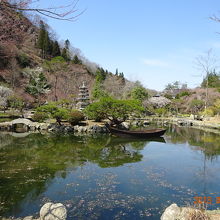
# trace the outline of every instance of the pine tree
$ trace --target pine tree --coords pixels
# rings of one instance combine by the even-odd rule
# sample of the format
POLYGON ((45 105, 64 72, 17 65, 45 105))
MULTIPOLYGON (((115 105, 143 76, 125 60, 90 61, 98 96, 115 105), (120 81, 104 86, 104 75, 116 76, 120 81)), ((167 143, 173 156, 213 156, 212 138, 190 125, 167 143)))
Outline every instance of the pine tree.
POLYGON ((49 32, 47 30, 46 26, 42 20, 40 23, 40 31, 38 39, 37 46, 40 50, 41 48, 41 56, 42 58, 46 58, 47 56, 52 54, 52 42, 49 36, 49 32))
POLYGON ((63 48, 62 51, 61 56, 65 59, 63 60, 68 61, 68 57, 66 48, 63 48))
POLYGON ((70 55, 69 49, 70 45, 70 41, 68 39, 65 41, 65 45, 64 46, 66 47, 63 48, 61 56, 67 61, 67 62, 71 60, 70 55))
POLYGON ((116 71, 115 75, 118 76, 118 69, 116 69, 116 71))
POLYGON ((52 43, 52 57, 61 56, 60 46, 59 45, 57 41, 56 41, 52 43))
POLYGON ((65 42, 65 47, 68 51, 70 46, 70 41, 67 39, 65 42))
POLYGON ((76 54, 73 59, 73 63, 76 64, 82 64, 82 62, 78 57, 76 54))
POLYGON ((41 54, 42 58, 44 58, 45 46, 46 33, 46 29, 45 25, 43 21, 41 21, 40 24, 40 30, 38 39, 37 46, 40 50, 41 48, 41 54))

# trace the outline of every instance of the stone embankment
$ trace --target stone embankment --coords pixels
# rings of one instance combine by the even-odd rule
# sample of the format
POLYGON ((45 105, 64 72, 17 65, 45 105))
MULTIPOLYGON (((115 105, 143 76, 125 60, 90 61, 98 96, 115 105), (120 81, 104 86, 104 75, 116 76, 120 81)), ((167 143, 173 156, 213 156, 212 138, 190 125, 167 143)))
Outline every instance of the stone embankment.
POLYGON ((43 123, 33 122, 30 120, 22 118, 18 118, 20 119, 12 120, 14 121, 0 123, 0 131, 16 131, 19 127, 23 132, 34 131, 46 131, 51 132, 74 133, 107 133, 109 132, 106 126, 104 125, 92 124, 94 125, 85 125, 81 126, 77 125, 76 126, 64 125, 59 125, 56 123, 43 123))
POLYGON ((220 210, 212 210, 214 211, 196 209, 191 207, 179 207, 175 204, 173 204, 166 208, 162 216, 161 215, 161 220, 188 220, 192 219, 205 220, 219 220, 220 218, 220 210))
POLYGON ((66 220, 67 216, 67 210, 65 206, 61 203, 54 203, 56 204, 49 202, 51 203, 46 203, 40 210, 40 214, 39 212, 40 217, 39 218, 35 218, 32 216, 28 216, 24 218, 10 219, 4 218, 1 220, 66 220))
POLYGON ((148 117, 147 119, 150 123, 153 122, 159 122, 166 125, 166 124, 170 123, 175 124, 179 126, 190 126, 200 128, 205 128, 216 129, 220 130, 220 122, 213 120, 212 120, 209 118, 200 119, 200 120, 193 119, 193 117, 188 118, 170 117, 148 117))

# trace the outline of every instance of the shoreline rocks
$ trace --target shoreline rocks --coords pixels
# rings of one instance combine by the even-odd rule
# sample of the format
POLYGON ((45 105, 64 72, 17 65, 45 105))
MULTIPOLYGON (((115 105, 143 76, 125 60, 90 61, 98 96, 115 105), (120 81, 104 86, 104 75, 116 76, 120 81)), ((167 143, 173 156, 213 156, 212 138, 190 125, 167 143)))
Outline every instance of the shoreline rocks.
POLYGON ((40 217, 38 218, 34 218, 33 216, 29 216, 22 218, 2 218, 2 220, 66 220, 67 216, 67 210, 65 206, 61 203, 53 203, 49 202, 51 203, 47 203, 42 206, 39 213, 40 217))
POLYGON ((215 220, 220 219, 220 210, 202 210, 190 207, 178 207, 177 204, 172 204, 168 207, 167 207, 161 217, 161 220, 180 220, 199 219, 204 219, 215 220))
POLYGON ((109 133, 109 131, 105 125, 93 124, 95 125, 80 125, 72 126, 68 124, 59 125, 56 123, 43 123, 33 122, 27 119, 19 118, 20 119, 12 120, 14 121, 0 123, 0 131, 18 131, 18 133, 32 132, 39 131, 45 131, 59 133, 86 133, 90 134, 97 133, 109 133))

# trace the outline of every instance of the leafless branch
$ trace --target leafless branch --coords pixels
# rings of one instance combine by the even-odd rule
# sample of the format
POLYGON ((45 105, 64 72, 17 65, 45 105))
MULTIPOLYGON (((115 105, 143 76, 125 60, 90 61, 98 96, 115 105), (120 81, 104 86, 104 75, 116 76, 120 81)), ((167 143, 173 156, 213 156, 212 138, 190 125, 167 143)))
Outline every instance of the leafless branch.
POLYGON ((38 1, 28 0, 0 0, 0 7, 4 7, 20 11, 26 11, 35 12, 47 17, 53 18, 54 19, 70 21, 74 21, 81 15, 86 11, 84 10, 80 12, 79 12, 77 8, 77 3, 78 5, 79 0, 73 0, 72 4, 56 6, 47 8, 31 7, 32 4, 37 2, 38 1))

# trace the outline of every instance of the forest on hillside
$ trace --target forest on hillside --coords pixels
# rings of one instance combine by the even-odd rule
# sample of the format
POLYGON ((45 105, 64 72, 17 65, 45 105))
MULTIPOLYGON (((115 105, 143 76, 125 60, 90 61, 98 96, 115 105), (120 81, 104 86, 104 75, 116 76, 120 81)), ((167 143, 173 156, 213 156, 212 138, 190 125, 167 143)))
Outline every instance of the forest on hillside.
MULTIPOLYGON (((106 98, 110 98, 116 100, 131 100, 138 101, 143 108, 145 116, 155 114, 159 116, 180 115, 188 115, 193 114, 205 116, 214 116, 219 114, 220 102, 220 75, 217 71, 214 65, 210 64, 211 52, 208 53, 198 58, 197 63, 206 75, 198 88, 188 88, 187 84, 178 81, 169 83, 162 92, 151 90, 144 87, 139 81, 133 82, 126 79, 125 74, 117 69, 112 73, 94 62, 89 61, 78 48, 75 48, 70 40, 59 41, 54 32, 40 16, 36 17, 30 13, 25 12, 31 10, 26 6, 30 3, 26 1, 3 1, 1 4, 1 11, 2 21, 5 24, 0 33, 0 102, 1 110, 5 111, 12 109, 18 110, 38 108, 40 106, 51 102, 56 103, 70 103, 71 108, 75 108, 80 87, 84 81, 89 90, 90 99, 92 103, 97 103, 106 98)), ((51 16, 51 11, 45 16, 51 16)))

